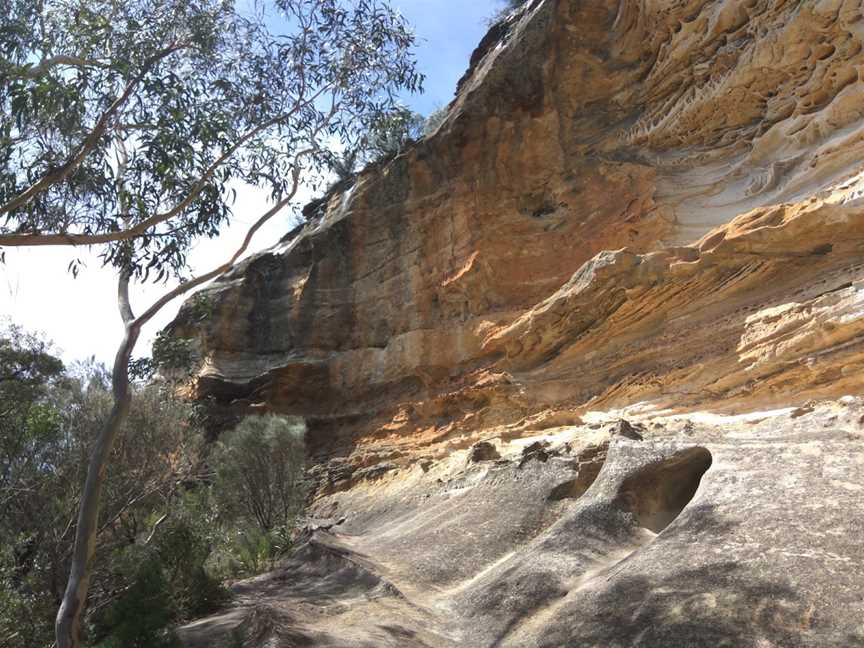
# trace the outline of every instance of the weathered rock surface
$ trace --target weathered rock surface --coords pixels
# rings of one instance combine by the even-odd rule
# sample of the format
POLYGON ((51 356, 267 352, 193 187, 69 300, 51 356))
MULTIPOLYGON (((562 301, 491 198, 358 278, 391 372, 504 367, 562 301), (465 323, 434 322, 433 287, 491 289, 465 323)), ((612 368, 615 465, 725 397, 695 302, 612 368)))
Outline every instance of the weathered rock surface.
MULTIPOLYGON (((239 631, 249 646, 416 647, 698 646, 847 648, 864 645, 864 602, 862 598, 862 499, 864 479, 864 399, 816 404, 805 415, 795 408, 736 416, 694 414, 654 418, 643 442, 610 435, 615 422, 553 429, 542 436, 500 443, 500 461, 467 464, 468 449, 454 452, 425 471, 419 464, 376 481, 367 481, 319 501, 319 515, 344 516, 327 531, 316 531, 278 572, 237 585, 238 604, 226 612, 182 629, 188 648, 231 646, 227 639, 239 631), (527 447, 543 442, 546 458, 522 462, 527 447)), ((608 415, 591 414, 598 422, 608 415)))
POLYGON ((309 421, 315 494, 309 514, 325 524, 278 573, 241 585, 238 607, 183 630, 189 646, 217 645, 239 623, 249 646, 631 646, 864 647, 864 408, 858 396, 864 383, 864 9, 858 0, 531 0, 514 17, 496 26, 475 54, 446 120, 432 136, 335 196, 305 227, 219 281, 205 293, 212 316, 202 320, 191 303, 173 325, 173 334, 196 339, 203 361, 195 392, 225 419, 265 409, 304 416, 309 421))

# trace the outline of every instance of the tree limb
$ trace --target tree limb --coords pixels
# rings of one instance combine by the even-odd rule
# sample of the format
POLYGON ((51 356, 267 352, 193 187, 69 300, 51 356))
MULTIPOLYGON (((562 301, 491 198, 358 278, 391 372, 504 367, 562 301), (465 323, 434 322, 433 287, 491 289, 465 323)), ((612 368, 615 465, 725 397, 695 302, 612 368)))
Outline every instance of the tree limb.
MULTIPOLYGON (((129 216, 128 203, 124 191, 123 177, 128 163, 128 155, 123 140, 118 137, 117 144, 117 163, 118 169, 116 182, 120 206, 120 214, 126 224, 128 222, 129 216)), ((118 281, 118 293, 117 298, 119 311, 124 325, 128 325, 134 318, 129 292, 129 286, 131 273, 129 269, 125 267, 120 270, 118 281)))
POLYGON ((57 648, 77 648, 80 644, 80 626, 92 575, 91 565, 95 553, 98 536, 99 503, 112 447, 123 423, 127 419, 131 401, 129 374, 130 359, 143 325, 151 319, 171 300, 220 275, 230 269, 248 248, 253 237, 262 226, 293 199, 299 188, 302 169, 300 159, 319 150, 316 137, 337 111, 339 105, 334 101, 330 114, 310 134, 312 147, 295 154, 290 192, 257 220, 248 230, 242 244, 226 263, 205 274, 183 283, 161 297, 141 315, 125 324, 124 337, 116 353, 112 375, 112 391, 114 405, 96 440, 87 468, 87 475, 81 497, 69 578, 55 622, 57 648))
MULTIPOLYGON (((131 96, 136 87, 140 84, 154 66, 169 55, 187 46, 179 43, 173 43, 145 60, 141 71, 129 82, 120 97, 115 100, 101 116, 92 130, 88 135, 78 146, 76 150, 61 166, 47 174, 27 189, 4 204, 0 206, 0 215, 8 213, 25 205, 52 186, 64 181, 83 161, 96 146, 109 126, 111 120, 131 96)), ((0 245, 13 245, 13 242, 5 242, 0 245)))
POLYGON ((260 228, 276 214, 291 202, 299 189, 300 176, 302 169, 299 163, 299 159, 316 151, 318 147, 313 138, 313 147, 300 152, 295 157, 295 164, 292 174, 292 184, 291 189, 285 197, 281 199, 269 210, 264 214, 248 229, 242 245, 238 248, 228 261, 206 273, 182 283, 164 295, 150 306, 147 310, 129 325, 139 328, 155 316, 164 306, 175 298, 227 272, 247 250, 254 236, 260 228))
MULTIPOLYGON (((49 234, 0 234, 0 246, 22 247, 41 246, 68 246, 95 245, 134 239, 145 234, 151 229, 177 216, 195 200, 218 169, 244 145, 267 128, 288 120, 301 109, 310 105, 331 87, 323 86, 309 99, 296 105, 287 113, 258 125, 243 135, 203 172, 201 177, 197 180, 188 194, 176 205, 168 211, 151 216, 128 228, 115 232, 96 234, 53 233, 49 234)), ((4 213, 5 207, 2 207, 0 213, 4 213)))
POLYGON ((58 648, 77 648, 80 644, 80 623, 92 574, 91 566, 96 546, 100 496, 112 446, 123 422, 127 417, 131 401, 128 375, 129 361, 140 330, 127 324, 124 336, 116 355, 112 377, 112 391, 114 398, 114 405, 96 440, 88 465, 87 475, 81 497, 69 578, 57 616, 55 626, 58 648))
POLYGON ((97 535, 101 535, 104 531, 110 527, 121 518, 123 514, 133 506, 142 500, 158 492, 163 486, 158 485, 135 495, 131 496, 114 514, 110 520, 105 521, 97 531, 97 535))
POLYGON ((144 542, 145 545, 149 545, 154 538, 156 533, 161 525, 167 520, 169 516, 169 512, 166 512, 155 522, 152 528, 150 533, 144 542))
POLYGON ((313 148, 298 153, 292 175, 292 188, 288 195, 279 201, 249 228, 242 244, 226 263, 203 275, 181 284, 158 300, 140 316, 125 324, 125 334, 116 355, 112 377, 112 391, 115 401, 114 406, 97 439, 88 465, 87 476, 82 493, 69 579, 55 624, 58 648, 76 648, 79 644, 80 623, 92 574, 90 567, 95 552, 98 532, 99 501, 111 449, 122 424, 128 415, 131 399, 128 374, 130 359, 142 327, 163 307, 175 298, 227 271, 247 249, 258 230, 293 199, 298 189, 302 169, 298 160, 318 149, 313 141, 313 148))
POLYGON ((43 75, 52 68, 60 66, 83 68, 92 67, 104 69, 109 69, 111 65, 103 61, 74 56, 64 55, 57 55, 43 60, 34 66, 17 66, 6 73, 10 76, 18 78, 25 78, 32 79, 43 75))

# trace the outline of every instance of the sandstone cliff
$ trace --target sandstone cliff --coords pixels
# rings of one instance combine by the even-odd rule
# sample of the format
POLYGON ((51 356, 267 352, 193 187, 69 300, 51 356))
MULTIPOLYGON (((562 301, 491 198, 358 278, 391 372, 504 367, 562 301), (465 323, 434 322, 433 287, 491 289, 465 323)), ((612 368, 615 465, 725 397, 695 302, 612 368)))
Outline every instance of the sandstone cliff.
POLYGON ((317 530, 281 572, 239 586, 238 608, 183 630, 188 646, 210 645, 237 624, 251 645, 380 646, 753 646, 864 646, 864 323, 864 9, 858 0, 534 0, 491 31, 475 53, 446 119, 434 134, 326 202, 303 228, 222 279, 205 293, 213 314, 201 321, 190 304, 171 327, 174 335, 195 339, 203 359, 195 389, 224 419, 263 409, 305 416, 309 424, 315 494, 309 513, 317 530))

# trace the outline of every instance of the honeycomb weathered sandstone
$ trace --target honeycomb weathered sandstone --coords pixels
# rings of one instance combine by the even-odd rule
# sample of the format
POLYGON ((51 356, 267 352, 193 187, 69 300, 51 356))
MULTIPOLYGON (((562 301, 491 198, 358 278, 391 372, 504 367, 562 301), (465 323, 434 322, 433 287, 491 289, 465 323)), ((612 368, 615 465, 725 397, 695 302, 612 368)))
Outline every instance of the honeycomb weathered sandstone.
POLYGON ((532 646, 826 648, 864 647, 864 403, 864 203, 864 7, 859 0, 530 0, 518 14, 495 27, 477 50, 442 126, 406 153, 361 175, 353 187, 330 196, 324 213, 207 289, 214 316, 201 323, 182 312, 171 331, 195 339, 204 360, 195 389, 225 421, 263 409, 304 416, 309 423, 315 496, 308 511, 318 529, 282 571, 240 587, 238 608, 184 630, 188 646, 213 645, 232 627, 260 626, 261 645, 528 647, 532 646), (621 415, 639 423, 639 440, 612 434, 621 415), (467 461, 480 442, 484 460, 467 461))

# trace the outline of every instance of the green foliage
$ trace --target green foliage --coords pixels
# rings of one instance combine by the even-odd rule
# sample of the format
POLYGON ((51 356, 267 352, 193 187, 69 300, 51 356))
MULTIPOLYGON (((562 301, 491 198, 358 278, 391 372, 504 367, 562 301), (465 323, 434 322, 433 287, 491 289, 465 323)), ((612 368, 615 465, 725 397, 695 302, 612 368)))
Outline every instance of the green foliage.
POLYGON ((270 532, 264 531, 255 526, 247 526, 243 528, 233 529, 226 534, 224 542, 214 557, 214 568, 227 577, 240 577, 261 573, 273 568, 275 559, 282 555, 270 532))
POLYGON ((238 182, 265 188, 276 201, 291 193, 294 172, 325 165, 326 142, 341 141, 349 146, 368 131, 380 114, 388 112, 399 90, 421 91, 422 81, 413 56, 414 35, 400 15, 381 0, 315 0, 276 0, 260 14, 240 12, 229 0, 90 0, 86 1, 6 2, 0 42, 0 238, 10 245, 20 244, 19 237, 74 234, 104 244, 103 259, 141 279, 182 273, 189 248, 198 237, 214 237, 230 218, 238 182), (291 33, 273 34, 263 14, 280 14, 291 33), (119 240, 117 233, 135 228, 136 235, 119 240))
POLYGON ((172 606, 171 590, 162 565, 157 556, 143 552, 129 551, 123 566, 131 572, 128 579, 131 583, 117 601, 111 605, 103 620, 104 626, 111 631, 95 645, 99 648, 180 648, 179 639, 167 628, 174 617, 172 606))
MULTIPOLYGON (((248 418, 224 437, 211 453, 212 475, 204 472, 204 445, 193 407, 177 400, 162 384, 137 384, 129 418, 112 454, 112 470, 108 472, 97 548, 98 568, 94 574, 86 626, 92 646, 167 648, 175 645, 170 626, 214 611, 229 599, 220 579, 257 574, 269 569, 291 546, 295 518, 303 503, 304 426, 300 420, 273 416, 248 418)), ((12 326, 0 335, 0 413, 0 517, 0 645, 4 648, 46 648, 53 643, 53 623, 68 568, 73 528, 85 462, 96 434, 112 406, 107 369, 92 362, 75 364, 66 371, 45 342, 12 326)))
POLYGON ((160 559, 161 565, 168 575, 171 583, 171 597, 175 619, 189 619, 203 615, 216 609, 228 600, 228 595, 218 580, 208 573, 205 566, 213 550, 213 544, 208 532, 202 529, 186 516, 171 521, 166 529, 158 535, 155 547, 160 559))
POLYGON ((50 353, 50 343, 15 326, 8 326, 0 335, 0 521, 0 645, 28 647, 50 641, 50 627, 41 622, 55 611, 51 600, 44 597, 42 584, 53 575, 51 563, 45 559, 56 553, 57 538, 62 531, 52 527, 61 517, 63 492, 52 483, 54 475, 69 473, 58 466, 64 454, 62 415, 54 394, 66 388, 62 362, 50 353), (44 506, 45 499, 53 500, 50 506, 44 506))
MULTIPOLYGON (((0 644, 7 648, 35 648, 53 643, 53 622, 67 573, 83 471, 93 440, 112 406, 106 369, 94 363, 77 364, 64 372, 62 362, 50 355, 48 344, 11 326, 0 338, 0 414, 0 570, 0 644)), ((173 512, 179 499, 178 483, 195 475, 201 435, 192 423, 191 409, 158 385, 138 385, 128 420, 111 456, 115 468, 108 473, 97 548, 101 567, 95 572, 91 609, 107 610, 114 593, 129 586, 129 572, 116 565, 128 548, 138 548, 153 533, 155 520, 167 512, 173 512)), ((207 592, 200 579, 200 567, 207 557, 198 559, 199 572, 177 580, 186 590, 202 596, 207 592)), ((180 610, 196 608, 192 602, 179 605, 180 610)), ((157 547, 162 535, 155 533, 152 545, 157 547)), ((184 559, 190 566, 196 564, 185 552, 184 559)), ((179 596, 171 599, 175 611, 179 596)), ((167 522, 158 531, 169 529, 167 522)))
MULTIPOLYGON (((158 332, 153 342, 150 357, 138 359, 130 363, 130 375, 133 379, 144 380, 152 379, 157 373, 170 380, 177 382, 188 378, 200 360, 194 340, 176 335, 171 331, 166 329, 158 332)), ((199 293, 194 295, 183 304, 180 315, 187 325, 197 325, 213 317, 215 312, 215 303, 205 294, 199 293)))
POLYGON ((487 18, 486 21, 487 26, 491 26, 501 21, 507 17, 516 9, 525 4, 528 0, 499 0, 499 3, 504 5, 487 18))
POLYGON ((173 378, 179 377, 186 378, 192 373, 197 357, 194 341, 186 338, 176 337, 163 331, 159 331, 154 339, 150 357, 139 358, 130 362, 129 375, 134 380, 151 380, 159 373, 168 374, 173 378))
POLYGON ((51 601, 43 598, 39 589, 34 586, 34 580, 30 575, 22 573, 17 564, 14 547, 5 546, 0 549, 0 646, 14 648, 30 648, 36 646, 50 646, 53 639, 52 626, 43 621, 52 617, 56 610, 51 601))
POLYGON ((358 171, 362 161, 362 152, 359 146, 347 149, 340 152, 333 152, 329 153, 327 161, 327 166, 336 176, 339 182, 341 182, 352 179, 358 171))
POLYGON ((388 159, 399 154, 424 135, 424 126, 426 121, 421 114, 412 111, 405 106, 397 106, 376 116, 369 125, 367 130, 357 140, 355 144, 339 152, 328 152, 325 162, 331 171, 336 174, 338 181, 344 181, 353 178, 362 166, 388 159))
POLYGON ((20 327, 11 324, 0 335, 0 386, 4 400, 12 398, 12 390, 29 390, 40 389, 48 382, 59 377, 63 370, 63 363, 50 353, 50 344, 35 335, 24 332, 20 327))
POLYGON ((364 148, 368 150, 368 154, 373 160, 398 154, 422 135, 425 118, 405 107, 399 106, 393 110, 379 115, 373 120, 368 132, 364 137, 364 148))
POLYGON ((101 614, 97 613, 93 621, 91 632, 100 648, 134 646, 145 648, 168 648, 177 645, 175 636, 167 630, 171 625, 213 612, 229 600, 229 594, 217 579, 207 571, 206 564, 211 555, 216 534, 209 527, 193 494, 177 503, 177 509, 152 538, 150 542, 134 544, 117 550, 109 564, 114 571, 112 580, 116 583, 126 583, 120 594, 101 614))
POLYGON ((449 106, 440 106, 433 111, 426 119, 423 125, 423 135, 426 136, 430 135, 436 131, 443 122, 447 115, 449 110, 449 106))
POLYGON ((302 505, 304 496, 302 484, 305 455, 304 435, 306 430, 301 420, 273 415, 247 417, 233 430, 224 434, 214 451, 211 460, 215 471, 217 496, 223 509, 231 515, 266 532, 292 526, 295 517, 302 505))
MULTIPOLYGON (((41 453, 58 431, 57 412, 48 399, 49 391, 53 385, 62 379, 64 367, 62 361, 50 354, 50 345, 36 336, 24 332, 18 327, 10 326, 0 334, 0 490, 25 475, 37 475, 50 467, 50 457, 41 453)), ((0 513, 3 506, 0 498, 0 513)))

